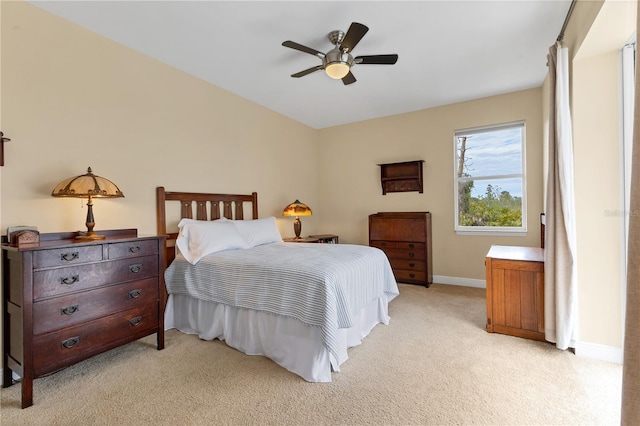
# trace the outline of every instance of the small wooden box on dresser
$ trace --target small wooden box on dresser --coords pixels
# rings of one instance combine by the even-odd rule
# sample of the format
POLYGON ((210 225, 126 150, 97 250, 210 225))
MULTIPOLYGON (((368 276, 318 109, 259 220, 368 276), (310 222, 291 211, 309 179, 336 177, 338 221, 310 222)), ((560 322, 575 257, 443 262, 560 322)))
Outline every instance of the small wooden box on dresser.
POLYGON ((12 371, 21 376, 21 407, 25 408, 33 404, 33 380, 37 378, 111 349, 157 332, 157 350, 164 349, 164 283, 162 271, 164 266, 164 236, 138 237, 136 228, 99 232, 107 237, 103 240, 83 241, 74 239, 77 233, 40 234, 40 243, 14 247, 3 241, 2 248, 3 278, 3 388, 12 385, 12 371))
POLYGON ((432 261, 431 213, 427 212, 380 212, 369 216, 369 245, 383 250, 388 257, 395 276, 398 282, 428 286, 433 282, 432 261))

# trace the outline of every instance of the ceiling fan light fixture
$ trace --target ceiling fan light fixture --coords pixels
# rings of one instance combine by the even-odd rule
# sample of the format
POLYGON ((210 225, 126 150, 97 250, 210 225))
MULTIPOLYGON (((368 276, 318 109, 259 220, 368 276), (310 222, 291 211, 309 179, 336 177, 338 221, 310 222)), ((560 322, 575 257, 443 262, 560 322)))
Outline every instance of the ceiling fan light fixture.
POLYGON ((341 79, 345 77, 349 73, 350 69, 349 64, 342 62, 336 62, 332 63, 326 64, 325 71, 330 78, 335 79, 341 79))

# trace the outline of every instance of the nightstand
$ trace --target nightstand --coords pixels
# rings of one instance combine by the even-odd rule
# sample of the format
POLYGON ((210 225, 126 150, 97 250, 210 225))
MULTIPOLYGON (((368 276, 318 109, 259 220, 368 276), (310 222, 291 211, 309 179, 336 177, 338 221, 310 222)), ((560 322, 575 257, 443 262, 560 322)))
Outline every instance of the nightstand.
POLYGON ((321 234, 317 235, 310 235, 309 238, 315 238, 319 240, 318 242, 320 243, 337 244, 339 243, 339 239, 338 235, 330 234, 321 234))
POLYGON ((321 241, 317 238, 314 238, 310 236, 311 237, 301 238, 297 238, 293 237, 287 238, 283 238, 284 243, 285 242, 306 243, 317 243, 321 241))

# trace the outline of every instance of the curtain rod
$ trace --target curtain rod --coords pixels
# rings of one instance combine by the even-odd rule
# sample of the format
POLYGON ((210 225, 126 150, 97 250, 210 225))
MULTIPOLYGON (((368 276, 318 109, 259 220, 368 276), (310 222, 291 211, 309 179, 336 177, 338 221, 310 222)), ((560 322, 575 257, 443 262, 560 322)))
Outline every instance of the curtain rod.
POLYGON ((564 35, 564 33, 568 24, 569 20, 571 16, 576 3, 577 3, 577 0, 572 0, 571 4, 568 11, 562 27, 560 32, 557 38, 557 41, 563 41, 564 35))

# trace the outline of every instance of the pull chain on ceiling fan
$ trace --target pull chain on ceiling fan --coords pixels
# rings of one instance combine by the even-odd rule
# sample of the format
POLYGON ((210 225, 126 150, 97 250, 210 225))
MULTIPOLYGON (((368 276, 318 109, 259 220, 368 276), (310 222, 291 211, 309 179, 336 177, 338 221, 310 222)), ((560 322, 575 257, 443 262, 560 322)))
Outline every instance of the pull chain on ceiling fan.
POLYGON ((316 56, 322 60, 322 64, 310 68, 291 75, 291 77, 299 78, 319 70, 325 70, 328 76, 334 79, 341 79, 345 85, 355 83, 356 79, 351 71, 351 67, 356 64, 373 64, 392 65, 396 63, 398 59, 398 54, 392 54, 359 56, 353 57, 350 53, 365 35, 369 29, 367 26, 353 21, 346 33, 339 30, 333 31, 328 34, 328 39, 335 47, 326 53, 321 52, 317 50, 297 43, 289 40, 282 43, 283 46, 316 56))

